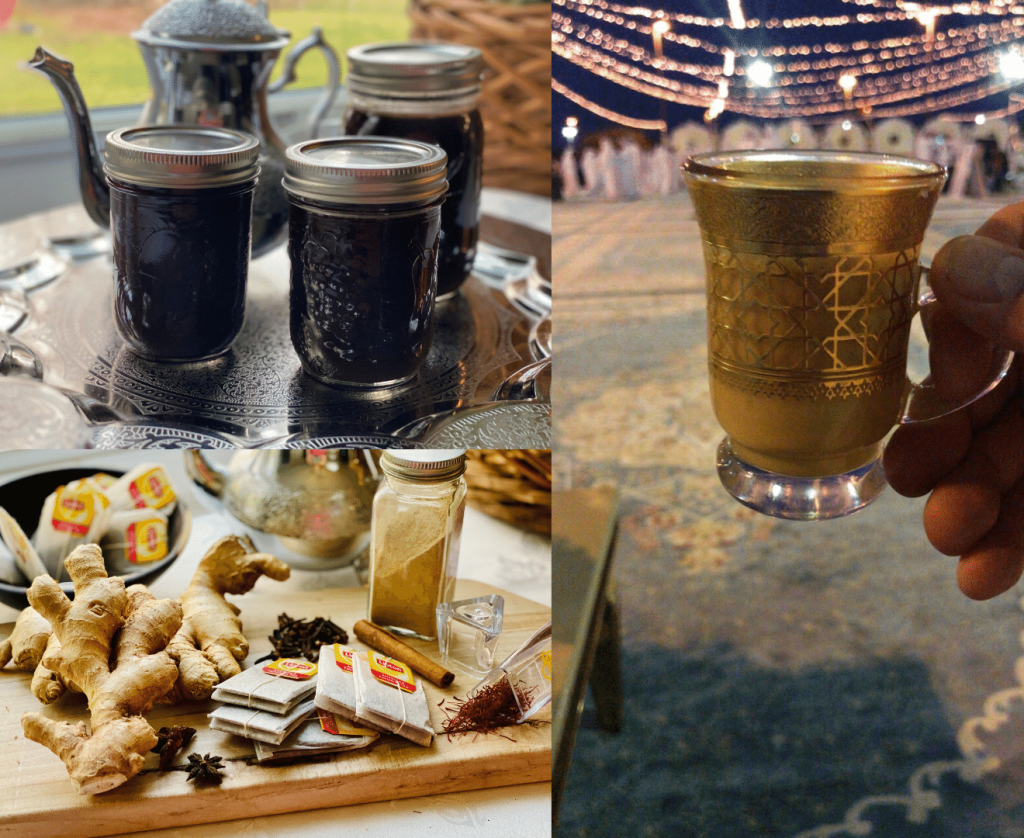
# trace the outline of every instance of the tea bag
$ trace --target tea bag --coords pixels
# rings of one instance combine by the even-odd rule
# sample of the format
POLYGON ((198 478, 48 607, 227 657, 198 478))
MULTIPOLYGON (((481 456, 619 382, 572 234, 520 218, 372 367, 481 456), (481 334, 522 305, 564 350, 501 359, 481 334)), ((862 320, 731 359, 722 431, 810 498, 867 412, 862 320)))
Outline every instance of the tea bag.
POLYGON ((209 715, 211 728, 240 735, 247 738, 279 746, 288 735, 300 725, 314 709, 313 701, 309 699, 298 704, 288 714, 282 714, 231 705, 223 705, 209 715))
POLYGON ((49 575, 48 570, 18 523, 6 510, 0 507, 0 537, 11 552, 15 563, 29 585, 36 577, 49 575))
POLYGON ((419 745, 428 746, 433 742, 434 732, 430 724, 429 711, 422 683, 406 665, 372 650, 354 655, 354 665, 358 691, 356 702, 356 720, 361 723, 373 725, 402 736, 419 745))
POLYGON ((263 762, 276 759, 294 758, 303 756, 352 750, 368 747, 380 737, 378 732, 356 726, 328 711, 317 708, 317 712, 300 724, 296 730, 279 745, 274 745, 255 740, 254 745, 258 761, 263 762))
MULTIPOLYGON (((335 643, 331 646, 321 646, 314 703, 317 707, 351 721, 356 720, 356 706, 358 698, 358 686, 354 671, 354 657, 360 653, 335 643)), ((364 721, 366 726, 374 730, 386 732, 387 728, 364 721)))
POLYGON ((158 510, 152 510, 148 508, 118 512, 110 516, 109 525, 100 543, 103 551, 108 572, 115 574, 127 574, 141 570, 143 565, 161 560, 168 555, 170 541, 167 518, 158 510))
POLYGON ((4 544, 0 542, 0 581, 10 584, 19 585, 26 585, 27 581, 21 572, 14 557, 4 544))
POLYGON ((59 581, 68 581, 64 570, 64 560, 77 547, 83 544, 97 543, 106 530, 110 517, 110 502, 97 485, 80 480, 57 488, 44 502, 37 527, 32 539, 33 546, 51 576, 59 581))
POLYGON ((86 487, 99 492, 106 494, 107 489, 117 481, 117 477, 101 472, 91 475, 91 476, 72 481, 67 484, 69 488, 77 490, 77 489, 86 487))
POLYGON ((176 496, 166 471, 159 464, 150 463, 139 465, 123 475, 105 490, 113 512, 146 507, 159 510, 169 518, 176 507, 176 496))
POLYGON ((311 697, 316 687, 316 679, 295 680, 266 673, 261 666, 254 666, 222 682, 212 695, 214 699, 230 704, 249 708, 260 709, 279 714, 288 714, 301 702, 311 697))

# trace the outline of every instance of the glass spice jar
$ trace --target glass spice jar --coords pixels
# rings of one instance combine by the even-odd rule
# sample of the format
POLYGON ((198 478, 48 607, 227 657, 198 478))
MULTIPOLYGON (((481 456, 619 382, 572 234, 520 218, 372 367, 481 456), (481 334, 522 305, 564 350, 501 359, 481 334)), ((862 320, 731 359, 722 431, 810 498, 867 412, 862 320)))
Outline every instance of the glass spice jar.
POLYGON ((115 326, 132 351, 148 359, 163 361, 199 361, 224 353, 242 328, 251 240, 252 201, 258 174, 258 141, 248 134, 226 129, 198 126, 152 126, 114 130, 106 137, 104 170, 110 189, 110 215, 113 250, 115 326))
POLYGON ((412 378, 424 363, 432 341, 437 283, 436 263, 441 207, 446 191, 446 154, 436 146, 390 138, 366 137, 310 140, 288 148, 284 185, 289 198, 290 320, 292 342, 306 372, 324 383, 357 387, 378 387, 399 384, 412 378))
POLYGON ((467 491, 465 476, 465 449, 443 450, 387 450, 381 457, 382 480, 374 499, 372 515, 368 618, 372 622, 397 633, 424 639, 436 639, 436 607, 453 598, 467 491))
POLYGON ((438 300, 452 297, 471 272, 479 232, 484 140, 482 120, 477 106, 483 62, 481 52, 476 48, 459 44, 435 42, 404 42, 361 45, 347 51, 349 103, 342 123, 345 135, 378 135, 409 139, 438 145, 447 153, 449 191, 441 212, 441 230, 438 254, 438 300))

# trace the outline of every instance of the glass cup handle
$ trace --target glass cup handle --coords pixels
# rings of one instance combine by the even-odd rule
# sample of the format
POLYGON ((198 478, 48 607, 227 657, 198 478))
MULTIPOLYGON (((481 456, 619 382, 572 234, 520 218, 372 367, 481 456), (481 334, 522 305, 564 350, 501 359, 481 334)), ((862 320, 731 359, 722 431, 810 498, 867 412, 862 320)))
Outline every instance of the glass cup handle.
MULTIPOLYGON (((977 392, 966 398, 958 401, 952 401, 945 399, 939 395, 934 385, 926 382, 913 382, 908 377, 903 413, 900 419, 900 424, 906 424, 929 421, 952 413, 974 402, 995 388, 1007 373, 1014 357, 1014 352, 995 347, 993 353, 992 362, 986 382, 977 392)), ((920 287, 914 314, 919 314, 935 304, 937 300, 928 280, 929 268, 921 265, 920 287)))

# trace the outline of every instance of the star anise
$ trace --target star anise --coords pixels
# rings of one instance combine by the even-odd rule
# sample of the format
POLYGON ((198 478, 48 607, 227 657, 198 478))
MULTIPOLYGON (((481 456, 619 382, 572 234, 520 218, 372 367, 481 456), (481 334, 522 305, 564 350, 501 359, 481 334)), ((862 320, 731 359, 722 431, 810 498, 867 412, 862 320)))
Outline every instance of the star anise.
POLYGON ((181 726, 169 727, 163 727, 157 732, 158 742, 152 751, 160 754, 159 771, 168 771, 176 755, 190 743, 196 732, 193 728, 181 726))
POLYGON ((192 753, 188 755, 189 762, 187 780, 201 782, 213 782, 219 784, 223 778, 221 772, 224 768, 221 756, 212 756, 208 753, 204 757, 197 753, 192 753))

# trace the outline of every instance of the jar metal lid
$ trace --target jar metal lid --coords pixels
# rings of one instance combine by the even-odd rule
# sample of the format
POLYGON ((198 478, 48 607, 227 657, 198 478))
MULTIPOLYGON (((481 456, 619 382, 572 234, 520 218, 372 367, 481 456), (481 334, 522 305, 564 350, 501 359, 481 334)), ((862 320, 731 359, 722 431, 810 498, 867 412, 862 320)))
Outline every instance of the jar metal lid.
POLYGON ((131 37, 143 44, 182 49, 204 49, 220 51, 280 50, 288 44, 289 33, 272 25, 258 9, 243 0, 171 0, 153 13, 131 37))
POLYGON ((384 137, 366 136, 333 138, 300 142, 287 149, 284 185, 288 193, 309 199, 346 204, 395 204, 422 205, 431 203, 444 195, 448 187, 446 178, 447 156, 440 147, 415 141, 384 137))
POLYGON ((347 84, 351 93, 356 94, 400 97, 407 96, 460 96, 479 92, 481 75, 484 65, 481 51, 474 47, 453 43, 412 41, 404 42, 367 44, 351 48, 347 51, 348 65, 347 84))
POLYGON ((466 449, 424 449, 422 450, 386 450, 381 457, 381 466, 385 473, 393 476, 423 482, 440 482, 461 476, 466 468, 466 449))
POLYGON ((251 135, 229 129, 200 126, 180 126, 165 125, 117 129, 107 135, 104 151, 106 164, 104 168, 108 176, 134 184, 167 188, 206 188, 243 183, 257 176, 260 169, 258 164, 259 142, 251 135))

